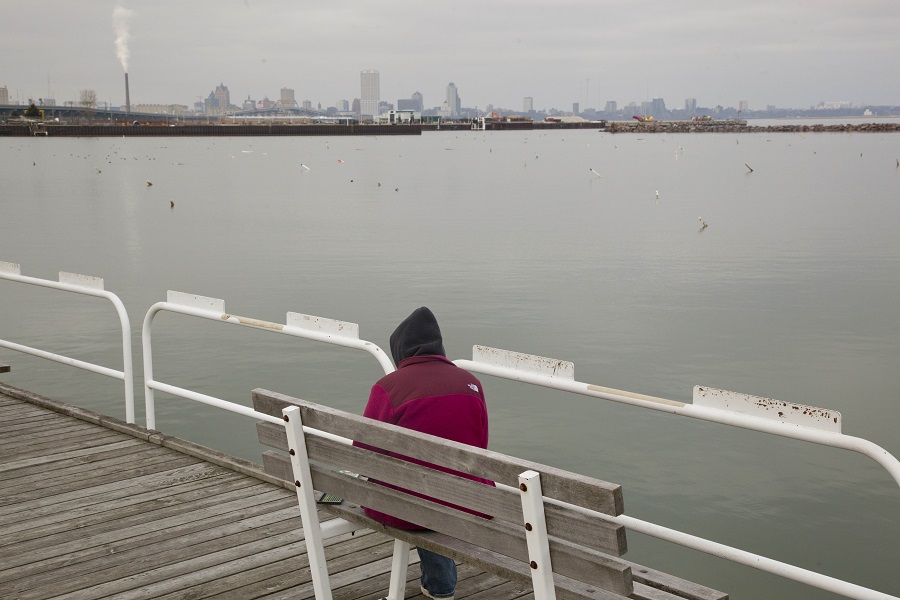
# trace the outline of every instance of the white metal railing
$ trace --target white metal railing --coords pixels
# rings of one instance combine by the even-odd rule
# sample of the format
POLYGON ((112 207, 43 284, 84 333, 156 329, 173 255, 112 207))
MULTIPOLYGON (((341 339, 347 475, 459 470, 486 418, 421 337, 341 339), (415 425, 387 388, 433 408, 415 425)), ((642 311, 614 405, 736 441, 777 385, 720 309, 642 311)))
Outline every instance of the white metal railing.
POLYGON ((110 368, 0 339, 0 346, 10 349, 124 381, 126 410, 126 422, 135 423, 133 369, 130 322, 124 306, 118 296, 105 290, 102 278, 59 271, 59 281, 40 279, 21 275, 20 264, 0 261, 0 279, 106 299, 112 303, 119 317, 122 334, 123 371, 118 371, 110 368))
MULTIPOLYGON (((453 361, 457 366, 473 372, 642 407, 660 411, 855 451, 875 459, 900 485, 900 462, 884 449, 867 440, 840 434, 841 414, 835 411, 698 386, 694 387, 694 403, 690 404, 578 382, 574 378, 574 364, 567 361, 474 345, 472 360, 461 359, 453 361)), ((609 519, 634 531, 844 596, 860 600, 898 600, 897 597, 715 542, 624 515, 609 519)), ((502 488, 514 490, 511 486, 496 484, 502 488)), ((553 504, 558 501, 544 498, 553 504)))
MULTIPOLYGON (((456 359, 455 364, 469 371, 670 413, 860 452, 876 460, 900 483, 900 463, 884 449, 864 439, 840 434, 841 418, 838 412, 697 386, 694 390, 694 403, 690 404, 574 381, 574 363, 475 345, 472 360, 456 359)), ((375 344, 359 339, 357 324, 288 312, 286 325, 225 313, 223 300, 170 291, 166 301, 153 305, 145 316, 142 331, 147 429, 155 429, 154 389, 256 419, 284 426, 283 420, 238 404, 153 380, 151 323, 158 312, 165 311, 285 334, 365 351, 374 356, 386 374, 395 369, 385 353, 375 344)), ((900 600, 893 596, 625 515, 614 517, 592 513, 623 525, 631 530, 844 596, 860 600, 900 600)), ((109 298, 116 306, 123 324, 126 365, 124 374, 87 363, 0 341, 0 345, 100 373, 125 379, 129 422, 133 422, 130 339, 127 315, 117 297, 102 290, 102 279, 98 289, 96 278, 60 273, 60 283, 21 277, 18 265, 0 262, 0 278, 109 298)), ((304 431, 350 444, 352 440, 304 427, 304 431)), ((353 524, 328 522, 336 529, 327 536, 355 529, 353 524)), ((496 484, 502 488, 517 491, 514 487, 496 484)), ((545 498, 546 502, 559 503, 555 499, 545 498)))
POLYGON ((153 380, 152 351, 152 324, 154 318, 161 310, 236 325, 259 329, 366 351, 377 360, 385 373, 393 372, 394 367, 387 355, 377 345, 359 338, 358 324, 297 313, 287 312, 286 324, 277 323, 225 313, 224 300, 169 290, 167 294, 167 301, 154 304, 145 315, 142 332, 146 417, 147 429, 156 429, 154 389, 178 396, 260 419, 260 414, 247 407, 153 380))
POLYGON ((900 461, 884 449, 869 440, 841 434, 841 413, 834 411, 695 385, 691 404, 579 382, 574 379, 574 366, 571 362, 474 345, 472 360, 456 359, 455 364, 470 371, 572 393, 599 398, 707 421, 858 452, 875 460, 900 484, 900 461))

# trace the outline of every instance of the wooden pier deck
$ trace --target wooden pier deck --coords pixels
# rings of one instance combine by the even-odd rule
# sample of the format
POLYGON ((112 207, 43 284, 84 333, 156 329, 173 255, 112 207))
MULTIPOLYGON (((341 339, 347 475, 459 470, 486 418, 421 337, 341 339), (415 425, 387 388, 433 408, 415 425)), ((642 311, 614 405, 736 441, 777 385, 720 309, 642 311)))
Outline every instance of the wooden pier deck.
MULTIPOLYGON (((0 598, 6 600, 167 599, 300 599, 314 598, 295 493, 271 480, 257 465, 196 445, 0 384, 0 598)), ((370 532, 359 532, 330 539, 326 551, 335 600, 377 600, 387 593, 393 543, 385 536, 370 532)), ((461 564, 457 598, 469 600, 533 599, 532 591, 461 564)), ((406 598, 424 599, 419 593, 417 556, 412 551, 406 598)))

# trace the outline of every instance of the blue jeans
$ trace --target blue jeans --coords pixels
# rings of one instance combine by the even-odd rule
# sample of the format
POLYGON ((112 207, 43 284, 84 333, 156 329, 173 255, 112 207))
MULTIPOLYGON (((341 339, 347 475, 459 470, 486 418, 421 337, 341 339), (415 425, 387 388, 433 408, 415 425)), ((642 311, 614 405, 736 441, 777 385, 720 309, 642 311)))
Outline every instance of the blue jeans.
POLYGON ((457 570, 455 562, 451 559, 427 550, 417 547, 417 551, 420 558, 421 576, 421 585, 435 598, 450 597, 454 595, 457 581, 457 570))

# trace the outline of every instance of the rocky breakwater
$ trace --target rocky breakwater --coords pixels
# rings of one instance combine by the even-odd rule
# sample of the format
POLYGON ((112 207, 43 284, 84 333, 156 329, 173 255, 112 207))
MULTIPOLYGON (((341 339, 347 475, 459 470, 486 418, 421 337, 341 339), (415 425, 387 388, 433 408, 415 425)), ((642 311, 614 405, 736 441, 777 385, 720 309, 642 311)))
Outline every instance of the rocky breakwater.
POLYGON ((849 124, 844 123, 831 125, 820 124, 802 125, 781 125, 759 126, 749 125, 744 121, 711 121, 703 122, 681 121, 664 121, 638 122, 609 122, 605 130, 612 133, 750 133, 759 132, 763 133, 792 132, 872 132, 876 133, 895 132, 900 132, 900 123, 871 123, 849 124))

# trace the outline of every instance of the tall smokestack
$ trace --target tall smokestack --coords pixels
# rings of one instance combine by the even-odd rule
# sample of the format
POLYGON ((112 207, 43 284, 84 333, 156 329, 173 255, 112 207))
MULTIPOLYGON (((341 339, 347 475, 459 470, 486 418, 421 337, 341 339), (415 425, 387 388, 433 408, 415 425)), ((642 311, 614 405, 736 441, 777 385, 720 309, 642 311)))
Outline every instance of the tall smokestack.
POLYGON ((128 74, 126 71, 125 76, 125 80, 126 102, 126 118, 130 113, 130 95, 128 78, 128 74))

